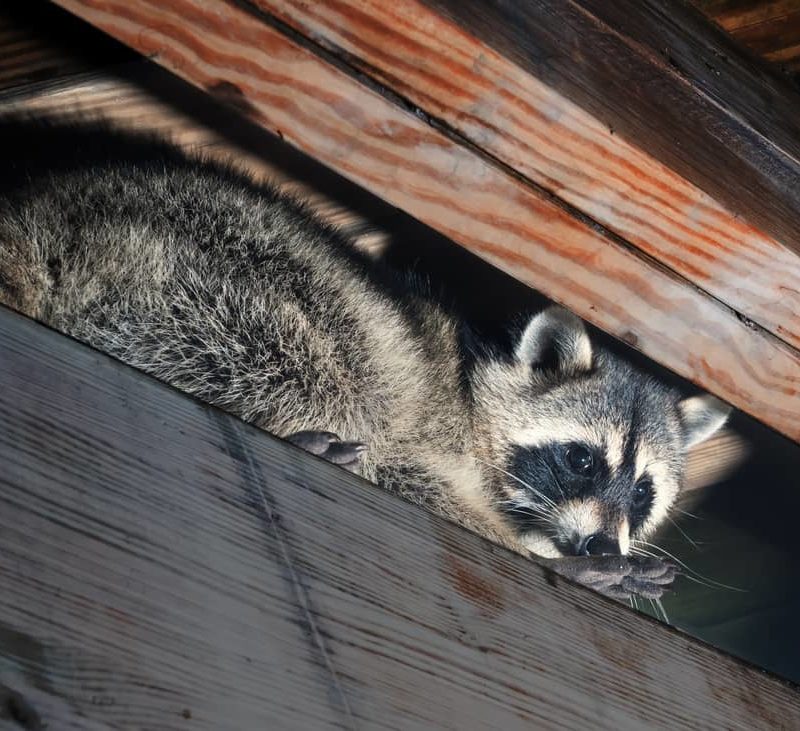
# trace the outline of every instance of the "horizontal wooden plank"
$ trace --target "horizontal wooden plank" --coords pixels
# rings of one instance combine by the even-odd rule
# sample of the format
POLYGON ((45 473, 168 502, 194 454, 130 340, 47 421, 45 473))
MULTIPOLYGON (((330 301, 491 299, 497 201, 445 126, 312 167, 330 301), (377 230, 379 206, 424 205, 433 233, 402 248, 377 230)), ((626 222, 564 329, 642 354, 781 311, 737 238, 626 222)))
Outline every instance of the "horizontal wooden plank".
POLYGON ((800 245, 800 95, 789 82, 753 60, 736 42, 683 0, 552 0, 546 3, 524 0, 512 4, 496 0, 425 0, 429 4, 573 100, 624 137, 642 147, 729 208, 797 252, 800 245))
POLYGON ((770 336, 671 273, 653 265, 591 223, 576 217, 550 198, 426 122, 266 24, 236 4, 213 0, 201 3, 188 0, 58 0, 65 6, 198 86, 233 103, 250 118, 391 203, 400 207, 474 252, 669 367, 796 439, 800 438, 800 360, 797 351, 770 336))
POLYGON ((160 729, 349 728, 675 728, 763 729, 800 724, 798 690, 589 591, 548 577, 535 563, 496 547, 451 524, 19 316, 0 309, 0 487, 0 689, 15 696, 52 729, 156 728, 160 729))
POLYGON ((800 257, 729 212, 709 196, 643 151, 629 144, 602 123, 520 67, 416 0, 337 0, 312 4, 299 0, 256 0, 257 4, 356 67, 378 79, 433 116, 444 121, 464 137, 760 325, 797 347, 800 342, 800 257))

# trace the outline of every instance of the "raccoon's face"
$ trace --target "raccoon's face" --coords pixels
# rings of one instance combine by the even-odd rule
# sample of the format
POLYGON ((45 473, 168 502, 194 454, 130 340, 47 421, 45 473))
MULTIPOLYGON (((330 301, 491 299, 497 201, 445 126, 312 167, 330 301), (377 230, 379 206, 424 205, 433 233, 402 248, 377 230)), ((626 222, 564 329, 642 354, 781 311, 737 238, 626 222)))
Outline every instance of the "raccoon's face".
POLYGON ((488 359, 477 366, 473 382, 477 420, 484 438, 481 462, 495 505, 531 552, 547 557, 628 553, 632 541, 643 540, 664 520, 679 491, 687 449, 712 435, 724 423, 730 408, 711 395, 681 400, 675 392, 605 352, 594 352, 581 320, 556 306, 532 318, 519 341, 512 363, 488 359))

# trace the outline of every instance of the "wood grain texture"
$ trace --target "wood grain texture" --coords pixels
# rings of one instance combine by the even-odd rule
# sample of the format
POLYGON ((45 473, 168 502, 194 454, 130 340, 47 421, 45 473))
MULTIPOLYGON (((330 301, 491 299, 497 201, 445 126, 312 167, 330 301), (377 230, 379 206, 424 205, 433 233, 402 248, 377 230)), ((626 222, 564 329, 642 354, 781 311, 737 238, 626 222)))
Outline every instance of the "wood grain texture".
POLYGON ((752 448, 745 439, 732 430, 725 429, 707 441, 693 448, 689 453, 687 462, 682 494, 690 493, 721 482, 730 477, 750 455, 752 448))
POLYGON ((733 36, 735 40, 766 60, 772 62, 783 71, 800 72, 800 0, 691 0, 698 8, 733 36))
POLYGON ((22 90, 57 88, 64 80, 81 75, 91 75, 101 65, 108 68, 130 60, 136 55, 123 46, 100 34, 61 9, 40 0, 26 0, 26 2, 4 3, 0 9, 0 98, 7 98, 22 90))
POLYGON ((751 58, 728 35, 683 0, 555 0, 551 2, 487 0, 426 0, 426 4, 447 16, 575 102, 629 140, 643 148, 733 211, 796 251, 800 251, 800 96, 790 83, 751 58))
POLYGON ((595 324, 793 438, 800 439, 800 359, 796 350, 769 336, 673 274, 649 263, 590 223, 575 217, 546 195, 534 189, 370 88, 235 5, 220 1, 60 0, 61 4, 200 87, 233 103, 250 118, 369 190, 402 209, 595 324))
POLYGON ((253 0, 258 5, 366 73, 373 76, 492 155, 732 307, 796 347, 800 344, 800 257, 730 213, 702 191, 641 150, 635 148, 589 114, 521 68, 416 0, 332 0, 321 4, 299 0, 253 0))
POLYGON ((797 690, 589 591, 548 578, 535 563, 511 554, 226 415, 195 402, 79 344, 2 309, 0 319, 0 585, 0 687, 19 694, 51 729, 98 729, 413 728, 706 728, 761 729, 800 725, 800 699, 797 690))

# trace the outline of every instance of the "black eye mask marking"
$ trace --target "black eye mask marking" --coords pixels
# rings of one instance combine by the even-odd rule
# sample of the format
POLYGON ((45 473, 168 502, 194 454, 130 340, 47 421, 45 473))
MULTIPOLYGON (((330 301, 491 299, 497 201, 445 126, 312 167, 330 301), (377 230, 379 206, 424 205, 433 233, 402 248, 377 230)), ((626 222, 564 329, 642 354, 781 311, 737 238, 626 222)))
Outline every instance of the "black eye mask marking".
MULTIPOLYGON (((609 472, 605 461, 597 451, 588 445, 576 442, 567 444, 561 443, 552 443, 530 448, 516 445, 505 469, 529 487, 529 496, 532 502, 542 506, 549 501, 559 504, 567 500, 595 495, 601 497, 608 484, 609 472)), ((513 487, 523 487, 519 484, 513 487)))
POLYGON ((646 473, 639 478, 632 490, 630 513, 630 531, 632 535, 645 521, 650 513, 654 499, 653 479, 646 473))
POLYGON ((594 474, 596 465, 593 453, 590 449, 581 444, 573 444, 568 446, 565 455, 565 459, 568 466, 573 473, 581 477, 589 477, 594 474))

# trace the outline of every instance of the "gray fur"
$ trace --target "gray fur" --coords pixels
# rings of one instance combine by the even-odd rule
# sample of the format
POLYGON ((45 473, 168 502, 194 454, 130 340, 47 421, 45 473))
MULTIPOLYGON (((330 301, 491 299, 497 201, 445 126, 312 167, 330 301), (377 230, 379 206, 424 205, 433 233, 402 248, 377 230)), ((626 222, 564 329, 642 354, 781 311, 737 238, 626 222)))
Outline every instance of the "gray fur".
POLYGON ((592 348, 581 322, 561 309, 551 309, 531 320, 511 358, 480 352, 466 359, 459 334, 462 324, 433 298, 394 278, 357 253, 346 239, 286 197, 216 165, 188 159, 163 144, 116 134, 100 128, 45 127, 0 122, 0 140, 7 140, 8 182, 0 193, 0 301, 116 357, 134 367, 282 437, 324 430, 369 447, 360 457, 362 476, 516 550, 559 556, 572 521, 596 521, 596 530, 615 535, 625 517, 642 449, 659 472, 654 488, 663 510, 636 529, 643 536, 662 519, 676 495, 684 464, 684 443, 699 435, 705 438, 724 420, 723 408, 691 409, 692 429, 687 430, 678 395, 610 355, 592 348), (567 496, 555 475, 524 486, 526 472, 548 449, 554 460, 576 439, 620 454, 620 464, 608 481, 567 496), (512 517, 515 510, 533 518, 523 529, 512 517))

